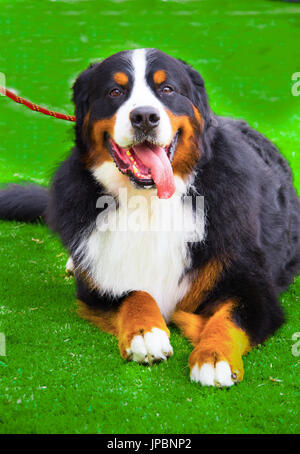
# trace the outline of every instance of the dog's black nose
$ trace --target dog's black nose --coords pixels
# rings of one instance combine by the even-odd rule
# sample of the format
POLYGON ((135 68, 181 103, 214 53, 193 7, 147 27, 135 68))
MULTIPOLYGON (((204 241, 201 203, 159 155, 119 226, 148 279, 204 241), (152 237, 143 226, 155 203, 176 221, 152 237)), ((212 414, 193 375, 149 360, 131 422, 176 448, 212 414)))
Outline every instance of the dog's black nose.
POLYGON ((144 106, 133 109, 130 114, 130 119, 131 123, 134 128, 142 130, 145 134, 149 132, 153 129, 158 126, 160 120, 160 116, 159 112, 156 108, 149 106, 144 106))

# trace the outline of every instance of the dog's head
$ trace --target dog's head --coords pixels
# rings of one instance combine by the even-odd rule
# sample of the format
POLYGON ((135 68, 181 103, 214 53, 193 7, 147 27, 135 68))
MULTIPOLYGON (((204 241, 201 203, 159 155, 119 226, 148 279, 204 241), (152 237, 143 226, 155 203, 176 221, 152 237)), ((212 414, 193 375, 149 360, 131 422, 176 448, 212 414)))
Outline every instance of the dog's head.
POLYGON ((77 140, 84 162, 105 185, 124 184, 124 178, 138 188, 147 188, 156 185, 158 198, 170 198, 175 190, 174 174, 184 179, 189 176, 200 157, 208 152, 205 137, 205 131, 210 121, 210 113, 202 77, 193 69, 185 63, 155 49, 139 49, 137 50, 120 52, 97 64, 93 64, 79 76, 74 85, 74 99, 76 110, 76 130, 77 140))

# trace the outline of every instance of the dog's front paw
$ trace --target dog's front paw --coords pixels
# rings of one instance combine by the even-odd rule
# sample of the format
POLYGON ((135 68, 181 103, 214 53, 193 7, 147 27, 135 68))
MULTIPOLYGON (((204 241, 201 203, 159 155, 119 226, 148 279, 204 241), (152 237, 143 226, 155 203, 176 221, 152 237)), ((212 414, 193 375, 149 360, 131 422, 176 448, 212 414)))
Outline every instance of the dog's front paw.
POLYGON ((189 360, 190 370, 190 377, 191 381, 199 382, 202 386, 208 386, 229 387, 243 379, 244 370, 241 356, 237 354, 230 358, 225 357, 221 352, 205 350, 198 346, 194 350, 191 355, 189 360))
POLYGON ((139 363, 150 364, 160 361, 166 360, 173 354, 173 350, 169 340, 168 334, 164 330, 154 327, 149 331, 140 330, 140 334, 136 334, 129 342, 129 346, 124 345, 124 342, 120 344, 120 350, 123 357, 130 361, 135 361, 139 363))

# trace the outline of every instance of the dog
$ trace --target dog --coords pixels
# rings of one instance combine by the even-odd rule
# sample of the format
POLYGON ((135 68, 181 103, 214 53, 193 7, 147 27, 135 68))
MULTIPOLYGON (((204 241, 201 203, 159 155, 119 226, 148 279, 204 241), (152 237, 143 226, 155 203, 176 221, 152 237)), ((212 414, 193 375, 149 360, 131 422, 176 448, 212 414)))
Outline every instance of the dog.
POLYGON ((57 169, 49 190, 33 185, 13 185, 0 191, 0 218, 34 222, 43 218, 50 228, 57 233, 70 255, 67 268, 74 271, 79 314, 103 330, 116 336, 122 358, 146 364, 167 360, 173 353, 167 323, 175 323, 194 346, 189 362, 191 380, 207 386, 229 387, 243 379, 244 372, 242 356, 264 341, 280 327, 285 319, 277 297, 289 285, 300 268, 300 202, 293 186, 290 166, 270 141, 243 121, 217 116, 210 109, 203 79, 191 66, 156 49, 139 49, 119 52, 101 62, 90 65, 75 81, 73 88, 76 118, 75 145, 69 156, 57 169), (180 228, 162 228, 162 218, 180 223, 180 228), (182 219, 188 227, 182 227, 182 219))

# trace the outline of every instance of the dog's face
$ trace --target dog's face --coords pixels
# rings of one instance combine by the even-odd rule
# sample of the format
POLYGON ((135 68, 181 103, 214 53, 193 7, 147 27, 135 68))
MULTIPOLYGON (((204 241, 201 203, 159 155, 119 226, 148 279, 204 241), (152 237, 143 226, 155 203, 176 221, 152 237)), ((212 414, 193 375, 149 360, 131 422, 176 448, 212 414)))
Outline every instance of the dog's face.
POLYGON ((99 175, 103 169, 109 169, 126 176, 136 187, 145 188, 156 185, 158 198, 170 198, 175 190, 174 174, 184 179, 190 173, 203 152, 203 133, 205 124, 208 120, 209 112, 203 81, 200 75, 186 64, 155 49, 139 49, 121 52, 110 57, 98 64, 93 65, 81 74, 74 85, 74 97, 77 121, 76 127, 77 141, 80 145, 86 165, 99 175))

